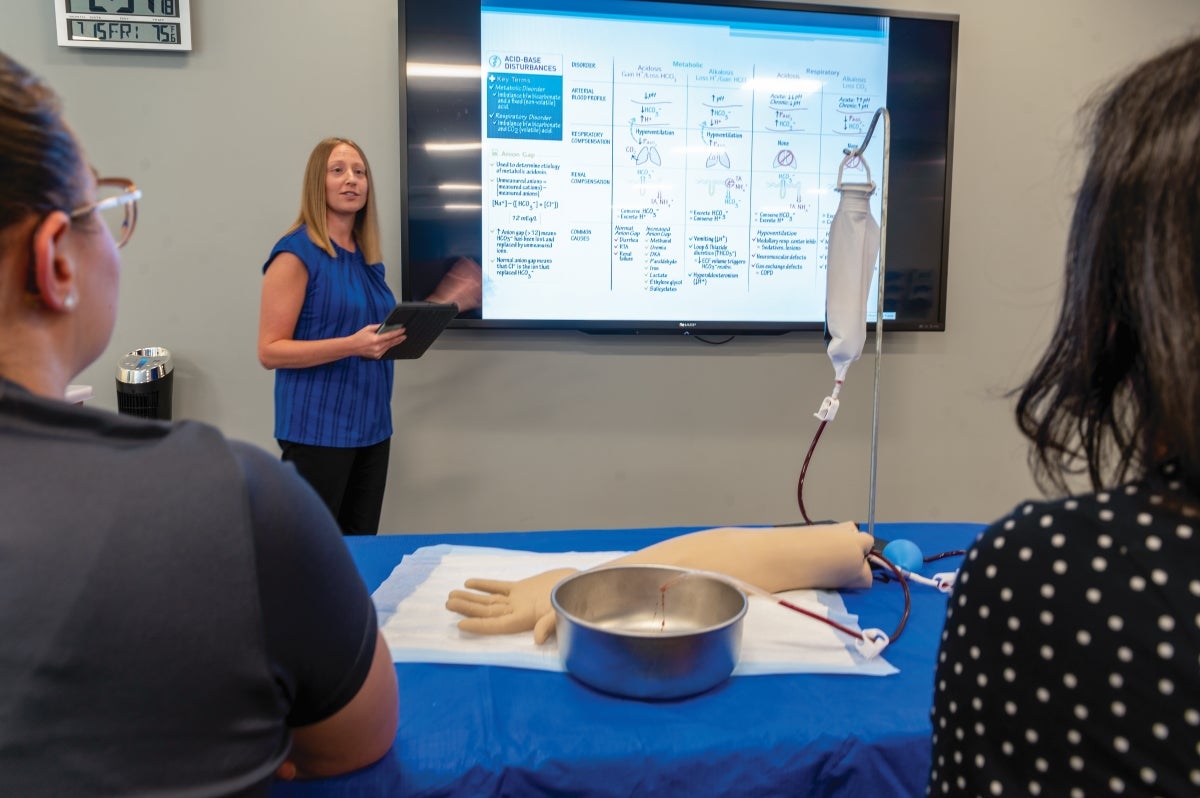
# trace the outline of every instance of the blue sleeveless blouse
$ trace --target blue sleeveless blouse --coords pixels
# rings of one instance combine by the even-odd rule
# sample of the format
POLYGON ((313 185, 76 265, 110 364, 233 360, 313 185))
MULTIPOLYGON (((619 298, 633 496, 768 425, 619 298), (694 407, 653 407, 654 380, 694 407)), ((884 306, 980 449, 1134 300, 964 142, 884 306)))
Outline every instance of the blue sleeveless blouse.
MULTIPOLYGON (((307 445, 348 448, 374 445, 392 436, 391 402, 394 361, 349 357, 319 366, 303 368, 278 368, 275 377, 275 438, 307 445)), ((349 252, 334 244, 335 258, 310 240, 304 225, 278 241, 263 268, 264 274, 277 254, 289 251, 302 261, 308 272, 306 294, 293 336, 294 340, 315 340, 349 336, 368 324, 382 322, 396 302, 386 282, 383 263, 367 264, 361 250, 349 252)))

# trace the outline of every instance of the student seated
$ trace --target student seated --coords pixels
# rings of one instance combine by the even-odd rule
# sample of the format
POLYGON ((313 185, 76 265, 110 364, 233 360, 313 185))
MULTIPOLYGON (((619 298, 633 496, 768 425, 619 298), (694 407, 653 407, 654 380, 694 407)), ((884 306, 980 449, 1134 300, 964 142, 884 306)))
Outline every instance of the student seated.
POLYGON ((1064 299, 1052 341, 1020 392, 1016 415, 1041 483, 1067 497, 1025 502, 985 531, 967 555, 948 606, 933 692, 933 759, 927 794, 1007 796, 1200 795, 1200 513, 1200 169, 1200 39, 1192 39, 1137 67, 1094 105, 1089 161, 1076 202, 1067 248, 1064 299), (1092 491, 1071 496, 1068 481, 1083 475, 1092 491))
POLYGON ((81 407, 64 401, 69 382, 104 352, 114 328, 120 266, 117 251, 133 234, 139 190, 127 179, 97 179, 51 90, 0 52, 0 451, 3 457, 0 498, 0 796, 262 796, 277 773, 284 778, 341 774, 371 764, 390 750, 398 722, 395 672, 368 595, 329 512, 296 472, 255 447, 226 440, 215 428, 195 422, 165 423, 81 407))

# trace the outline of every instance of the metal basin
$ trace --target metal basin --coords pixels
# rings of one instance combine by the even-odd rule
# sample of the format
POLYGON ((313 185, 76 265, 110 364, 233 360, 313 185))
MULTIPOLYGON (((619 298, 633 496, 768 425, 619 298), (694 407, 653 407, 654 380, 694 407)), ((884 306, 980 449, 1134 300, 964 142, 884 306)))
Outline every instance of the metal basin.
POLYGON ((560 656, 567 671, 582 682, 604 692, 639 699, 672 699, 701 693, 725 681, 736 665, 740 651, 743 619, 748 607, 747 595, 715 574, 664 566, 630 565, 584 571, 564 579, 551 591, 560 656))

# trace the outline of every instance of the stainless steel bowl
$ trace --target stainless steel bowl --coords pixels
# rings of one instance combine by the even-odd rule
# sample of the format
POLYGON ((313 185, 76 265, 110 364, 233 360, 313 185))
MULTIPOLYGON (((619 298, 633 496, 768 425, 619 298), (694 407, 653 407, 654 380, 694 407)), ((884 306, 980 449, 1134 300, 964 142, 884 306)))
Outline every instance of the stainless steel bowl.
POLYGON ((745 593, 715 574, 664 566, 630 565, 584 571, 562 580, 552 592, 560 657, 567 671, 581 681, 604 692, 640 699, 671 699, 702 693, 725 681, 736 665, 740 651, 743 619, 749 603, 745 593))

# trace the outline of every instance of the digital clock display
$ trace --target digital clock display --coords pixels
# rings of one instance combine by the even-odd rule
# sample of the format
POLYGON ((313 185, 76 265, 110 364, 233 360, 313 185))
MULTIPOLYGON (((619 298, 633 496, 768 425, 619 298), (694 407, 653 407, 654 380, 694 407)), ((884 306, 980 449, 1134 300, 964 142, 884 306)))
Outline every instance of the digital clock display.
POLYGON ((68 21, 68 37, 73 40, 84 39, 94 41, 125 42, 139 42, 163 44, 178 44, 180 40, 180 24, 135 21, 87 20, 72 19, 68 21))
POLYGON ((178 0, 67 0, 67 14, 97 14, 130 16, 179 17, 179 4, 178 0))
POLYGON ((162 50, 185 51, 192 50, 189 0, 54 0, 55 4, 58 42, 59 46, 117 49, 162 50))

